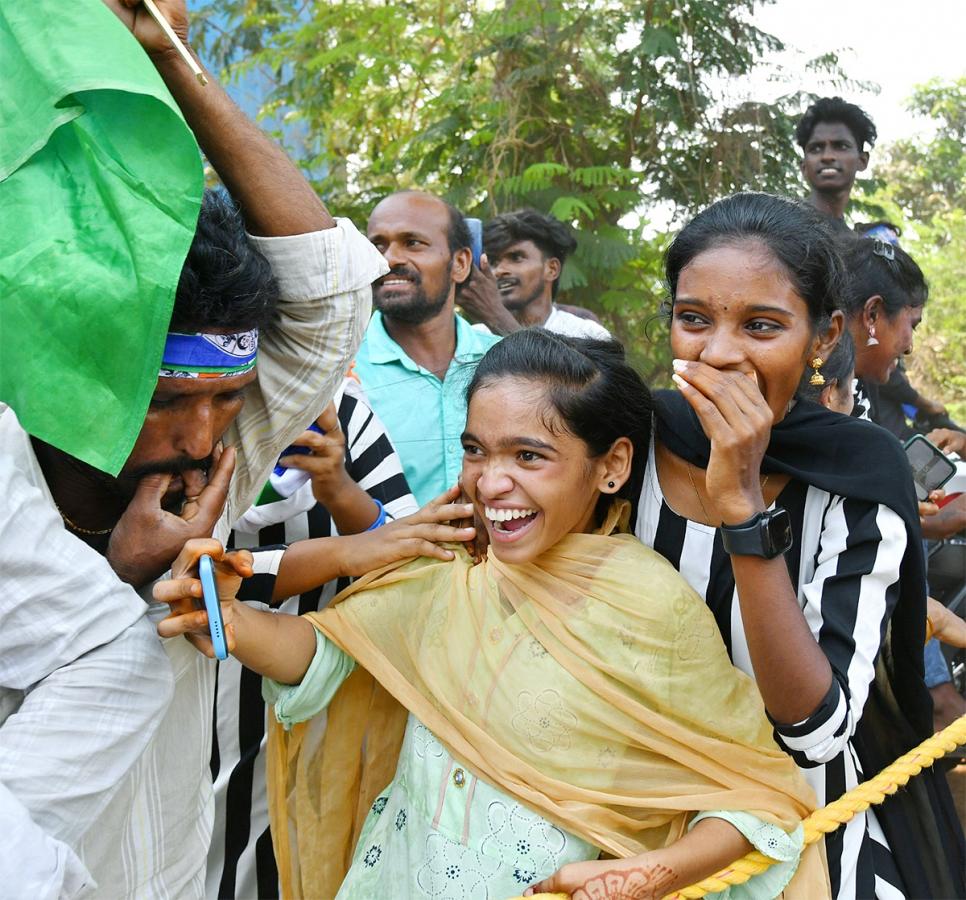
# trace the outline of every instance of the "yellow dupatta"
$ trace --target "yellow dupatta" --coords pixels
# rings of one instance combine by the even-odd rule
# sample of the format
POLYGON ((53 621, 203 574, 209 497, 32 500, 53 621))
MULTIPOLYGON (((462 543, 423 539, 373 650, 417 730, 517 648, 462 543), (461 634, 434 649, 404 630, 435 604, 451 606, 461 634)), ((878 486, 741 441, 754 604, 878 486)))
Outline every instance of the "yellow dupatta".
MULTIPOLYGON (((603 534, 570 534, 530 565, 506 566, 492 556, 477 566, 461 548, 453 562, 419 559, 369 574, 342 593, 325 612, 308 614, 317 628, 360 663, 329 706, 324 736, 317 720, 286 731, 270 715, 269 756, 270 811, 283 897, 333 897, 347 872, 358 835, 371 803, 393 778, 408 710, 473 772, 554 823, 619 858, 668 845, 682 836, 693 813, 709 810, 746 810, 789 831, 815 807, 814 796, 791 759, 776 746, 756 686, 731 664, 710 610, 665 559, 629 535, 609 535, 621 510, 613 510, 603 534)), ((785 896, 820 897, 829 892, 819 849, 809 848, 785 896)))

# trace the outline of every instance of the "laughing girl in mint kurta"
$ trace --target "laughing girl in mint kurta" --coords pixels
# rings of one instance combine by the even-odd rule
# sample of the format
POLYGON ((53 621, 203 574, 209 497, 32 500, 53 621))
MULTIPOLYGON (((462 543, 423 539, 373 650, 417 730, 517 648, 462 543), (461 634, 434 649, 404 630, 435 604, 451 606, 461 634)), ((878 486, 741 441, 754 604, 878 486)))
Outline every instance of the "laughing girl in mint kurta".
MULTIPOLYGON (((732 667, 709 610, 665 561, 626 533, 627 504, 618 498, 640 481, 633 448, 648 446, 650 411, 646 390, 615 344, 559 338, 537 328, 507 337, 484 357, 470 386, 462 482, 491 543, 487 560, 477 564, 462 549, 385 568, 358 581, 322 613, 300 618, 258 612, 231 598, 222 605, 235 656, 266 677, 264 692, 276 709, 270 756, 275 851, 285 896, 508 898, 531 887, 586 897, 659 897, 704 877, 756 847, 780 862, 733 892, 731 898, 822 897, 829 890, 821 859, 802 848, 800 821, 814 801, 791 760, 776 747, 752 682, 732 667)), ((172 603, 173 615, 159 629, 166 635, 205 632, 204 615, 191 607, 193 577, 162 585, 158 595, 172 603)), ((188 577, 200 553, 214 549, 222 575, 219 586, 230 598, 251 560, 193 541, 173 570, 188 577)))

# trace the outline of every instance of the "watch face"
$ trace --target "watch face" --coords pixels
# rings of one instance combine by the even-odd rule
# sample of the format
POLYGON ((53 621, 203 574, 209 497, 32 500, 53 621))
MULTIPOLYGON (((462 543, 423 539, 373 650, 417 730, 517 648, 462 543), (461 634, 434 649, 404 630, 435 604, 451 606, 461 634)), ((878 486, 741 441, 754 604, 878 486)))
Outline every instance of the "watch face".
POLYGON ((769 550, 774 557, 788 551, 793 546, 793 538, 790 517, 787 511, 779 508, 774 511, 768 518, 767 525, 768 542, 770 546, 769 550))

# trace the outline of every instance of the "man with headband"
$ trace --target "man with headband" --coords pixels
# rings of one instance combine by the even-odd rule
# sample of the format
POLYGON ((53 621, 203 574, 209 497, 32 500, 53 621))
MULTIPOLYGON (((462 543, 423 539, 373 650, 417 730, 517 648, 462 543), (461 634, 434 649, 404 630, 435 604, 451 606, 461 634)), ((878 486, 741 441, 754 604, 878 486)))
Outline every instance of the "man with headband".
MULTIPOLYGON (((112 896, 202 897, 213 810, 209 767, 215 666, 178 638, 160 646, 142 615, 154 579, 166 572, 188 538, 212 535, 225 541, 231 521, 252 504, 283 447, 290 443, 331 399, 363 335, 370 309, 370 283, 388 270, 381 257, 347 220, 334 220, 295 166, 238 110, 214 80, 202 87, 136 0, 105 0, 143 45, 229 193, 208 191, 178 287, 156 388, 132 451, 116 478, 24 432, 12 411, 0 404, 0 488, 13 505, 0 516, 4 590, 14 612, 4 610, 0 658, 0 828, 37 826, 55 842, 48 857, 30 856, 19 874, 29 879, 49 865, 51 894, 72 896, 85 881, 112 896)), ((188 24, 184 0, 159 2, 162 12, 184 36, 188 24)), ((127 351, 89 334, 90 356, 106 361, 127 351)), ((148 615, 154 622, 168 611, 152 602, 148 615)), ((17 894, 19 881, 4 883, 17 894)))

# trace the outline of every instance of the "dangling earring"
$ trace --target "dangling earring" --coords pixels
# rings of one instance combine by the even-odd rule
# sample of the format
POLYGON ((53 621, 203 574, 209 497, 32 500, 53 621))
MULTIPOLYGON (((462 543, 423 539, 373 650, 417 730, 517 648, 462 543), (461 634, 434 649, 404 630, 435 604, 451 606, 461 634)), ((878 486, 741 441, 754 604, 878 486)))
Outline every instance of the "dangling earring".
POLYGON ((818 387, 822 386, 827 382, 819 370, 824 365, 824 361, 820 357, 816 357, 811 360, 809 364, 814 371, 809 380, 810 385, 818 387))
POLYGON ((875 329, 874 325, 869 327, 869 335, 866 344, 867 347, 873 347, 879 345, 879 341, 875 338, 875 329))

